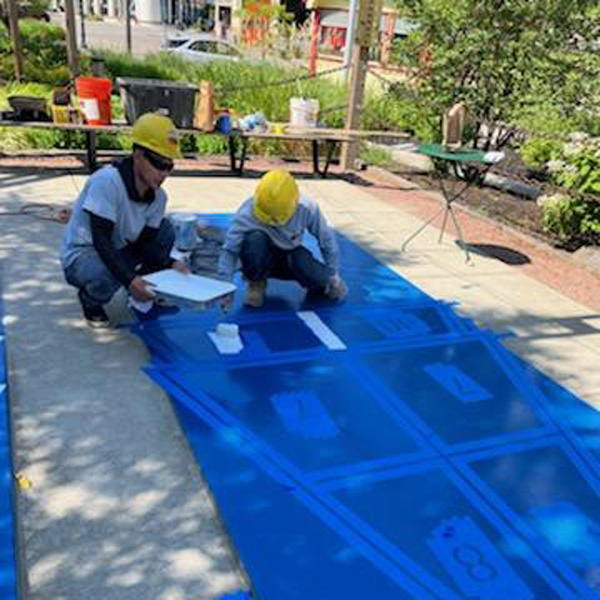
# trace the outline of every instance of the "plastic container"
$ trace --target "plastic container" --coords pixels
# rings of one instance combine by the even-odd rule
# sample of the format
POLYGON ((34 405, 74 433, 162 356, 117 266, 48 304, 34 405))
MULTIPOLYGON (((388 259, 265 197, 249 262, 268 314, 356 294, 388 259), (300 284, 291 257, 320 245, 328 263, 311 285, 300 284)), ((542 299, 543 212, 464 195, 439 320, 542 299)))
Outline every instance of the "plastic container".
POLYGON ((182 252, 186 252, 191 250, 195 247, 197 240, 197 231, 196 226, 197 222, 197 218, 194 214, 176 213, 169 216, 175 230, 175 247, 182 252))
POLYGON ((240 128, 244 131, 254 131, 258 133, 264 133, 268 131, 268 124, 264 115, 262 112, 257 112, 244 117, 240 122, 240 128))
POLYGON ((69 106, 63 106, 53 105, 52 108, 53 122, 56 124, 67 124, 71 122, 70 117, 70 110, 71 110, 69 106))
POLYGON ((319 112, 319 102, 317 99, 295 98, 290 98, 290 126, 312 128, 317 127, 317 124, 319 112))
POLYGON ((131 124, 140 116, 148 112, 159 112, 170 117, 178 128, 189 128, 193 127, 197 87, 186 83, 139 78, 117 78, 119 88, 127 122, 131 124))
POLYGON ((111 123, 111 98, 112 84, 109 79, 94 77, 80 77, 76 79, 76 88, 80 106, 87 124, 92 125, 107 125, 111 123))
POLYGON ((221 133, 227 134, 231 133, 232 127, 231 118, 230 114, 228 110, 224 109, 219 111, 215 124, 215 130, 221 133))

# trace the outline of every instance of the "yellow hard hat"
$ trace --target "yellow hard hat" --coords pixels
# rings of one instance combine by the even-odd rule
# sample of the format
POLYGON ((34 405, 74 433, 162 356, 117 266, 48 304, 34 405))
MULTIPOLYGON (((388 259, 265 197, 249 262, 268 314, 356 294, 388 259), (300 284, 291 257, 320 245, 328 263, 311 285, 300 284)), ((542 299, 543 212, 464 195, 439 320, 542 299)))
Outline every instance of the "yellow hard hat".
POLYGON ((268 225, 283 225, 292 217, 297 207, 299 194, 298 187, 294 179, 290 173, 282 169, 277 169, 268 172, 262 177, 255 190, 253 206, 253 214, 258 220, 268 225))
POLYGON ((132 136, 134 144, 144 147, 161 156, 172 159, 181 157, 179 145, 179 140, 175 126, 172 120, 168 117, 158 113, 145 113, 136 120, 133 126, 132 136))

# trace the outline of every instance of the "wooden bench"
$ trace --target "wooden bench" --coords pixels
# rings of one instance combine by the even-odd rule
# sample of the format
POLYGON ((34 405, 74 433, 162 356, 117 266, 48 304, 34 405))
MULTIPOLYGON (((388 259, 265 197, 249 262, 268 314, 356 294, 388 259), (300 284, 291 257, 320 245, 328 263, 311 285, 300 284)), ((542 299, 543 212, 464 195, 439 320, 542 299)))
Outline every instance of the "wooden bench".
MULTIPOLYGON (((235 130, 227 134, 216 132, 209 132, 194 128, 183 128, 177 130, 183 134, 206 135, 218 135, 227 137, 228 141, 231 171, 237 174, 242 174, 247 156, 248 144, 250 140, 291 141, 310 142, 312 147, 313 173, 326 177, 336 147, 343 143, 377 137, 382 137, 400 139, 407 139, 409 134, 402 132, 364 131, 351 131, 339 129, 326 129, 322 128, 304 129, 289 128, 283 133, 270 133, 244 132, 235 130), (320 149, 323 145, 325 149, 325 161, 322 167, 320 163, 320 149)), ((116 123, 105 126, 97 126, 78 124, 58 124, 51 122, 28 122, 22 121, 0 120, 0 127, 17 127, 47 129, 81 132, 86 135, 86 165, 91 173, 98 167, 97 158, 97 133, 130 133, 132 129, 131 125, 124 123, 116 123)))
MULTIPOLYGON (((208 132, 193 128, 183 128, 177 130, 183 134, 206 135, 218 135, 227 137, 228 141, 231 171, 237 174, 242 174, 247 156, 248 143, 252 139, 278 141, 296 141, 311 142, 314 173, 325 177, 332 160, 335 147, 339 144, 354 140, 355 136, 342 130, 298 130, 281 133, 261 133, 234 131, 227 134, 216 132, 208 132), (320 161, 320 145, 325 145, 326 149, 325 163, 321 168, 320 161)), ((33 122, 0 120, 0 127, 15 127, 45 129, 80 132, 84 133, 86 137, 86 165, 91 173, 97 168, 97 133, 130 133, 132 129, 131 125, 124 123, 116 123, 105 126, 97 126, 78 124, 57 124, 50 122, 33 122)))

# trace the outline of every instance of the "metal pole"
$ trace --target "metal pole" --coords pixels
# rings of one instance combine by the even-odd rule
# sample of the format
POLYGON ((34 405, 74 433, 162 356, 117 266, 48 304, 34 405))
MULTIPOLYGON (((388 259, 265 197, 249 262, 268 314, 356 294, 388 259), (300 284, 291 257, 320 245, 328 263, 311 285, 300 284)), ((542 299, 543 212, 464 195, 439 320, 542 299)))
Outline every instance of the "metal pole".
POLYGON ((131 0, 125 0, 126 17, 125 22, 126 20, 126 43, 127 51, 130 55, 132 52, 132 43, 131 20, 131 0))
POLYGON ((86 39, 84 19, 84 0, 79 0, 80 17, 81 39, 81 48, 86 50, 86 39))
MULTIPOLYGON (((356 31, 357 16, 359 3, 359 0, 350 0, 350 6, 346 34, 344 53, 344 59, 343 63, 347 68, 350 64, 353 44, 356 31)), ((349 69, 346 69, 345 74, 347 80, 349 73, 349 69)))

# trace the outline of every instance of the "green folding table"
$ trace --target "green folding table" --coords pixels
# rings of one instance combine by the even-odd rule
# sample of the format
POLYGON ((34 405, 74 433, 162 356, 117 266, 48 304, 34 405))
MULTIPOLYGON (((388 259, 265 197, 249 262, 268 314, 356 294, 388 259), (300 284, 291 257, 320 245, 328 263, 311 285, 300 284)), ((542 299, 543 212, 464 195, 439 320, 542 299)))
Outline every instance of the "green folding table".
POLYGON ((470 259, 470 255, 457 219, 453 209, 453 203, 464 195, 469 188, 474 185, 480 185, 491 166, 503 158, 505 153, 499 152, 487 152, 476 149, 461 149, 454 151, 450 151, 440 144, 419 144, 416 149, 418 153, 427 156, 432 160, 434 167, 433 173, 438 183, 444 199, 444 204, 437 212, 405 240, 402 246, 402 250, 429 225, 443 213, 443 221, 438 242, 441 242, 446 226, 448 215, 452 218, 461 245, 465 252, 467 263, 470 259), (457 185, 449 186, 444 178, 449 174, 454 175, 457 185))

